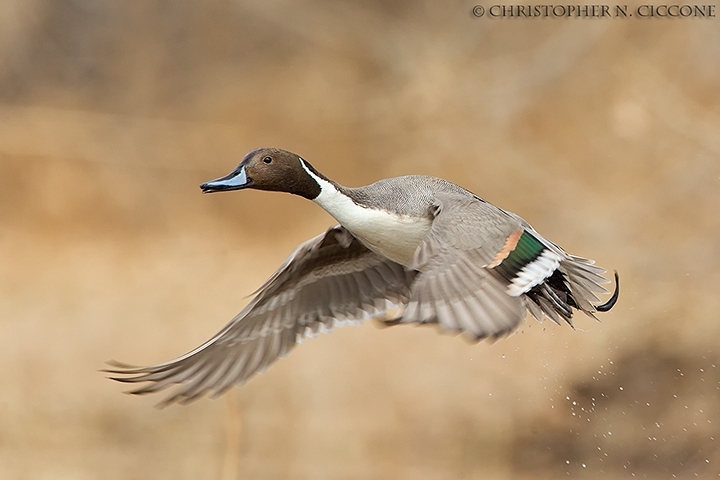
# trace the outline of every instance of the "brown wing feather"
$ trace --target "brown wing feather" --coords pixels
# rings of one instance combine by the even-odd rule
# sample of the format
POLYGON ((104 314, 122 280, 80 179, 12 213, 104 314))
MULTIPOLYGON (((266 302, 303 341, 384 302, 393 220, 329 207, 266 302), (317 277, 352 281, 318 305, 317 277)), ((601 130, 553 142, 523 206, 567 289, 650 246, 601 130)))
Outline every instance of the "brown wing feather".
POLYGON ((286 355, 304 335, 317 333, 320 329, 330 329, 336 324, 385 314, 386 309, 394 303, 404 305, 409 295, 409 287, 416 273, 370 251, 340 225, 298 247, 262 287, 247 307, 217 334, 198 348, 174 360, 154 366, 135 368, 115 363, 115 368, 107 371, 117 376, 112 379, 128 383, 149 383, 130 392, 134 394, 152 393, 176 384, 183 384, 175 393, 163 401, 161 406, 176 402, 187 403, 212 390, 216 397, 232 386, 244 383, 254 374, 265 369, 277 359, 286 355))

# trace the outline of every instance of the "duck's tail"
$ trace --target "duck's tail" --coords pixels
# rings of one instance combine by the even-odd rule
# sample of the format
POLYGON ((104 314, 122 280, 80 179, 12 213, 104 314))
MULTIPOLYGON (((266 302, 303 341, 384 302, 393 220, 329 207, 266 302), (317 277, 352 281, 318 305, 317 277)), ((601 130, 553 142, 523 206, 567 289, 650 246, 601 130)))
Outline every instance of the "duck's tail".
POLYGON ((541 283, 535 286, 524 294, 526 306, 532 315, 539 320, 544 315, 559 324, 561 318, 572 326, 573 308, 595 318, 594 312, 605 312, 611 309, 617 302, 619 295, 619 277, 616 271, 614 275, 615 281, 615 289, 610 299, 602 304, 596 294, 601 293, 610 293, 601 285, 609 282, 602 274, 607 270, 594 265, 594 261, 580 257, 568 255, 551 274, 541 283))

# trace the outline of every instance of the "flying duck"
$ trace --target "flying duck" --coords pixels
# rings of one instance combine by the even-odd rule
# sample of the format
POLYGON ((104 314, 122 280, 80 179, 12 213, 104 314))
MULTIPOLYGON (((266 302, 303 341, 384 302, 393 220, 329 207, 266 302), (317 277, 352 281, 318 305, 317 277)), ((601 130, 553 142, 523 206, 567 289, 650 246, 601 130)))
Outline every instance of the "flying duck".
POLYGON ((535 231, 524 219, 493 205, 460 186, 439 178, 414 175, 385 179, 364 187, 348 188, 330 180, 299 155, 275 148, 259 148, 248 153, 238 167, 226 176, 200 185, 204 194, 249 188, 290 193, 312 200, 335 218, 340 224, 297 247, 273 275, 258 289, 250 303, 216 335, 184 356, 150 367, 135 367, 113 362, 112 379, 128 383, 149 382, 129 393, 146 395, 180 383, 180 388, 160 404, 187 403, 210 391, 215 398, 234 386, 238 386, 291 351, 303 338, 339 325, 376 317, 389 325, 410 323, 437 324, 445 332, 464 332, 470 339, 497 338, 515 329, 528 312, 539 321, 545 316, 560 325, 561 319, 570 324, 574 309, 589 315, 610 310, 618 300, 619 286, 615 272, 615 290, 608 302, 601 304, 596 294, 609 292, 600 285, 609 282, 592 260, 571 255, 535 231))

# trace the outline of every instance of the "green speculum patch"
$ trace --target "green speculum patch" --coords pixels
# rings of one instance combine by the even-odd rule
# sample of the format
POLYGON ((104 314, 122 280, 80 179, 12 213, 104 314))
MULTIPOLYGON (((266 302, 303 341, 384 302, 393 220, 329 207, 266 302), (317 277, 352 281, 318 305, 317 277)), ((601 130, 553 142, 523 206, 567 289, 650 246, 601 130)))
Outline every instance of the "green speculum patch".
POLYGON ((497 266, 503 273, 503 277, 511 281, 522 268, 536 259, 541 255, 545 247, 542 243, 529 233, 525 231, 521 236, 514 250, 497 266))

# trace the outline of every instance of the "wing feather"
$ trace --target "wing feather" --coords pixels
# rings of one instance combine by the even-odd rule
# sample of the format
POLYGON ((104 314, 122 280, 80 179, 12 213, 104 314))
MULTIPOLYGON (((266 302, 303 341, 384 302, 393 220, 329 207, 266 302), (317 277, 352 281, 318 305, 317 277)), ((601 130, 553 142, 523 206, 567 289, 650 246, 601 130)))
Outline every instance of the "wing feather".
POLYGON ((443 329, 453 331, 461 330, 476 338, 501 335, 515 327, 523 318, 526 311, 523 301, 519 298, 506 295, 507 281, 487 267, 505 245, 509 236, 524 227, 521 223, 498 208, 475 197, 456 194, 437 195, 437 204, 433 211, 435 215, 430 231, 416 253, 411 266, 420 272, 412 286, 409 303, 401 322, 405 323, 414 322, 426 323, 431 319, 440 323, 443 329))
POLYGON ((298 247, 282 265, 258 291, 247 307, 217 334, 198 348, 172 361, 150 367, 129 367, 119 364, 108 370, 116 380, 129 383, 150 382, 130 392, 137 394, 156 392, 175 384, 182 384, 162 405, 178 402, 187 403, 209 392, 216 396, 233 386, 246 382, 252 375, 267 368, 278 358, 285 356, 304 335, 311 335, 351 320, 386 314, 388 306, 406 303, 416 273, 367 249, 343 227, 337 226, 298 247))

